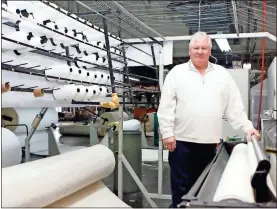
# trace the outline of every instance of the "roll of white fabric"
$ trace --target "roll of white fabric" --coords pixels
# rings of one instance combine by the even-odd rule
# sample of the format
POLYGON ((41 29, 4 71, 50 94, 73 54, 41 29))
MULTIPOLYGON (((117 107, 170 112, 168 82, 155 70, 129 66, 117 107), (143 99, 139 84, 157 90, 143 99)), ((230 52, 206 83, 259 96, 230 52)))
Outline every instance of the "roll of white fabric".
POLYGON ((114 169, 115 165, 115 161, 113 151, 102 145, 94 145, 96 146, 81 149, 52 157, 26 163, 11 167, 6 168, 2 170, 2 203, 3 207, 45 207, 82 189, 110 175, 114 169))
POLYGON ((20 142, 16 136, 13 132, 5 128, 3 128, 1 129, 2 133, 2 168, 11 166, 16 165, 21 163, 22 156, 22 152, 20 144, 20 142))
POLYGON ((251 180, 250 176, 251 171, 249 163, 248 148, 246 144, 241 143, 236 145, 233 150, 228 162, 225 168, 218 186, 213 199, 214 202, 218 202, 230 199, 234 199, 239 200, 246 203, 255 203, 254 193, 251 184, 251 180))
MULTIPOLYGON (((41 110, 41 108, 3 108, 2 107, 1 116, 5 115, 13 118, 13 120, 11 121, 4 120, 4 125, 11 125, 26 124, 28 128, 29 132, 32 127, 32 123, 35 117, 41 110)), ((44 130, 51 125, 51 123, 57 124, 58 120, 58 116, 57 111, 53 108, 48 108, 48 109, 40 123, 36 130, 44 130)), ((24 126, 7 126, 6 128, 14 132, 15 134, 20 133, 26 133, 26 127, 24 126)))
POLYGON ((79 191, 50 205, 46 206, 50 208, 71 207, 92 207, 96 208, 103 207, 112 207, 110 208, 117 207, 121 208, 130 207, 122 201, 103 184, 103 182, 99 181, 95 183, 94 183, 79 191))

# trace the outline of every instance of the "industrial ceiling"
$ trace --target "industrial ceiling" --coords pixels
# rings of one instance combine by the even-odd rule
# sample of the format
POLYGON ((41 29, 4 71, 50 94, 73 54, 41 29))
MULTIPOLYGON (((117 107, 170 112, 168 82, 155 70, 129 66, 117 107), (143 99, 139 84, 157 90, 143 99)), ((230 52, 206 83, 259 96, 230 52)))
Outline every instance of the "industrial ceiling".
MULTIPOLYGON (((250 1, 242 0, 195 0, 173 1, 143 0, 145 1, 53 1, 58 5, 69 11, 89 20, 94 24, 103 28, 102 21, 104 15, 108 20, 108 30, 116 35, 120 35, 123 38, 134 38, 157 37, 157 35, 151 30, 141 26, 138 22, 130 18, 122 12, 122 7, 142 22, 163 36, 177 36, 190 35, 199 30, 207 32, 208 34, 225 33, 253 33, 267 31, 276 37, 276 0, 266 0, 266 14, 264 19, 263 0, 250 1)), ((229 39, 228 41, 233 51, 226 53, 221 52, 215 41, 213 44, 212 54, 217 58, 220 64, 224 64, 229 63, 233 60, 245 61, 245 59, 249 60, 259 67, 262 53, 262 39, 258 38, 251 38, 247 39, 229 39)), ((174 41, 173 49, 174 65, 188 59, 188 41, 174 41)), ((269 65, 276 53, 276 43, 267 39, 265 53, 266 65, 269 65)))

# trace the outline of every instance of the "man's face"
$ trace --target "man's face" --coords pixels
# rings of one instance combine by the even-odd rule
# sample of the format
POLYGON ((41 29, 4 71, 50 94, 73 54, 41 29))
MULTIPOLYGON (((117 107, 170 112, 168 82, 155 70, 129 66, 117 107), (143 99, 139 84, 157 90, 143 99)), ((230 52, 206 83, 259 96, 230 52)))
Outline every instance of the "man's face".
POLYGON ((194 64, 201 65, 205 65, 208 63, 210 55, 211 55, 211 51, 209 43, 207 38, 201 38, 201 39, 193 41, 189 50, 189 52, 190 58, 194 64))

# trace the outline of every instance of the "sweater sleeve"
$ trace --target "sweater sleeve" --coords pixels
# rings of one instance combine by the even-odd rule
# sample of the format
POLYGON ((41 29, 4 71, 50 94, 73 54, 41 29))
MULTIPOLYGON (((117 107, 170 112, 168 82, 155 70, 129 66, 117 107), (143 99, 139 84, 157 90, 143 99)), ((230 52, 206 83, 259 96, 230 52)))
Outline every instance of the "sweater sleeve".
POLYGON ((173 68, 167 75, 164 82, 162 89, 161 97, 157 114, 158 118, 160 131, 163 139, 173 136, 174 136, 174 131, 173 133, 175 116, 176 102, 176 92, 174 75, 173 68))
POLYGON ((225 111, 225 115, 228 121, 234 129, 240 129, 245 133, 249 130, 254 128, 252 123, 248 118, 246 113, 245 112, 240 92, 232 77, 228 73, 228 84, 227 89, 228 87, 227 95, 228 93, 227 105, 225 111))

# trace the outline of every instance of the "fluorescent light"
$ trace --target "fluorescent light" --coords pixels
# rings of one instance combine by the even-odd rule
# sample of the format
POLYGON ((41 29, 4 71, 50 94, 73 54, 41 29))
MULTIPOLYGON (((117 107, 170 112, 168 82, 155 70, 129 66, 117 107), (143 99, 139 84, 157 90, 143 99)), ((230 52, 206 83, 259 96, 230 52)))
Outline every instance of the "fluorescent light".
POLYGON ((227 40, 228 39, 221 38, 219 39, 215 39, 216 42, 222 52, 226 52, 231 51, 230 45, 229 44, 227 40))
POLYGON ((136 81, 140 81, 141 80, 133 77, 129 77, 130 80, 136 81))

